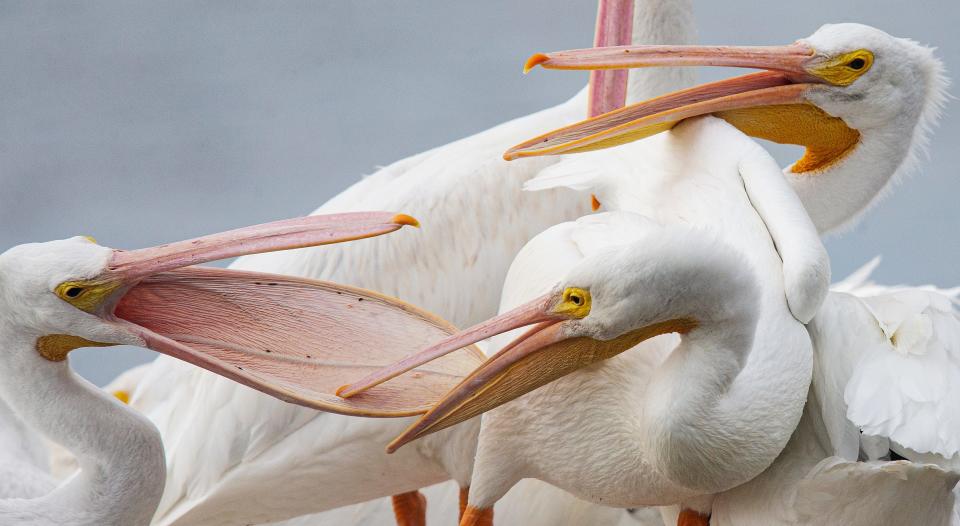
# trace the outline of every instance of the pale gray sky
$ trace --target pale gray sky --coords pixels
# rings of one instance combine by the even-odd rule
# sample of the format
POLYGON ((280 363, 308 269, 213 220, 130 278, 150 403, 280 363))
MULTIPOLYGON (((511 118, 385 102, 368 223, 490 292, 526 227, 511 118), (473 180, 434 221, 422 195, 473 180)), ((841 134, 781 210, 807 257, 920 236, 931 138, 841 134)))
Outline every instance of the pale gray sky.
MULTIPOLYGON (((307 212, 378 166, 562 101, 584 84, 586 74, 546 72, 523 76, 520 67, 530 52, 588 46, 592 39, 596 0, 376 1, 220 1, 208 2, 105 0, 69 1, 0 0, 0 247, 89 233, 108 246, 134 248, 307 212)), ((960 193, 960 116, 951 102, 931 145, 932 160, 853 230, 828 242, 836 276, 842 276, 878 253, 886 257, 876 276, 885 283, 960 285, 957 197, 960 193)), ((960 72, 959 3, 955 0, 808 0, 804 2, 712 1, 696 1, 700 42, 720 44, 780 44, 808 35, 824 23, 856 21, 935 46, 950 72, 960 72)), ((81 373, 100 383, 150 356, 145 350, 79 350, 72 362, 81 373)), ((777 149, 784 164, 790 151, 777 149)))

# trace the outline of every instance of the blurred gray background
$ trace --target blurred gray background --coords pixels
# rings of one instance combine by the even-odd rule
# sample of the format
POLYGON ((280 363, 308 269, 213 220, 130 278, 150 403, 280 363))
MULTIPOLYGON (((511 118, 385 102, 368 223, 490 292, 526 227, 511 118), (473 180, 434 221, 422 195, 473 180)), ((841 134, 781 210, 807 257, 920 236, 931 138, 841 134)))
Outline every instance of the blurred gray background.
MULTIPOLYGON (((374 1, 53 1, 0 1, 0 247, 89 233, 108 246, 134 248, 308 212, 376 167, 563 101, 586 83, 586 73, 540 71, 522 76, 522 61, 532 52, 590 46, 595 16, 596 0, 374 1)), ((875 255, 885 255, 876 277, 883 283, 960 285, 957 196, 960 192, 960 114, 952 101, 931 144, 931 159, 852 231, 828 241, 836 278, 842 277, 875 255)), ((857 21, 937 47, 950 72, 960 74, 959 2, 955 0, 808 0, 804 2, 711 1, 696 1, 700 42, 718 44, 782 44, 810 34, 823 23, 857 21)), ((75 369, 99 384, 153 355, 138 349, 79 350, 72 358, 75 369)), ((780 147, 774 150, 783 164, 795 159, 798 151, 780 147)), ((702 80, 727 74, 709 71, 702 80)))

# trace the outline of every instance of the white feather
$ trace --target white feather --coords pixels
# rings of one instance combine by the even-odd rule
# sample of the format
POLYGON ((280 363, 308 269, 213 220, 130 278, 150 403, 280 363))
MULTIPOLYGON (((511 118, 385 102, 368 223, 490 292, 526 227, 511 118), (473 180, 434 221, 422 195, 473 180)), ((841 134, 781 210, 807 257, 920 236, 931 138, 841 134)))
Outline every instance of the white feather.
MULTIPOLYGON (((851 292, 832 292, 826 304, 810 326, 819 364, 813 385, 825 407, 824 416, 828 429, 853 426, 865 435, 882 438, 919 453, 931 453, 952 460, 960 450, 960 415, 955 409, 960 403, 960 315, 957 310, 956 292, 932 287, 882 287, 869 280, 869 271, 876 267, 875 260, 840 287, 851 292)), ((830 438, 837 446, 838 438, 835 432, 830 438)), ((844 456, 850 457, 848 438, 844 456)))

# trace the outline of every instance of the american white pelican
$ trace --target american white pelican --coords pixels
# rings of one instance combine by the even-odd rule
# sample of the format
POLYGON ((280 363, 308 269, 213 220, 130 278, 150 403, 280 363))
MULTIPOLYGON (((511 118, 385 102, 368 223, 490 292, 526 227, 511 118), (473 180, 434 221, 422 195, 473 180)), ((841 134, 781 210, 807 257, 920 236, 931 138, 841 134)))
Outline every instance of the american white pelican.
MULTIPOLYGON (((784 170, 820 230, 831 230, 859 214, 900 174, 905 173, 923 146, 943 102, 946 84, 941 63, 933 57, 932 51, 908 40, 894 38, 875 29, 853 24, 826 26, 807 39, 785 48, 703 48, 586 50, 533 59, 565 67, 579 62, 597 64, 595 57, 605 55, 610 61, 633 62, 646 65, 719 64, 749 66, 766 65, 779 72, 753 75, 692 89, 630 108, 526 142, 508 156, 556 148, 563 151, 596 148, 639 138, 667 129, 687 116, 710 113, 725 119, 747 133, 758 137, 808 146, 804 158, 784 170), (762 85, 779 75, 784 82, 762 85), (849 136, 849 146, 843 146, 842 137, 849 136)), ((602 176, 591 185, 581 174, 602 172, 593 159, 582 159, 579 166, 553 167, 555 183, 533 181, 529 186, 545 188, 573 182, 600 195, 600 200, 617 208, 621 194, 612 189, 605 195, 595 190, 606 186, 602 176)), ((833 439, 839 439, 844 428, 851 437, 842 415, 833 414, 826 423, 833 439)), ((851 465, 843 468, 850 476, 865 477, 870 467, 851 465)), ((840 374, 823 360, 817 368, 830 378, 840 374)), ((922 454, 908 458, 950 466, 940 458, 926 459, 922 454)), ((904 433, 938 428, 927 425, 913 425, 904 433)), ((785 464, 796 466, 792 451, 784 451, 785 464)), ((838 321, 823 313, 816 325, 838 321)), ((782 470, 780 459, 769 469, 773 474, 782 470)), ((904 506, 900 511, 909 514, 923 508, 904 506)), ((749 483, 745 493, 757 492, 756 482, 749 483)), ((933 479, 944 476, 924 469, 933 479)), ((824 409, 837 408, 827 399, 824 409)), ((731 496, 723 495, 720 502, 729 502, 731 496)), ((852 442, 846 439, 847 458, 852 442)), ((837 338, 844 338, 842 330, 834 332, 837 338)), ((925 501, 917 499, 910 503, 917 506, 925 501)), ((815 385, 822 383, 822 376, 816 376, 815 385)), ((793 472, 798 477, 808 474, 793 472)))
MULTIPOLYGON (((136 407, 144 396, 163 401, 157 412, 149 412, 168 442, 168 485, 155 520, 158 525, 231 524, 277 520, 425 487, 450 478, 468 485, 479 421, 449 434, 393 455, 384 455, 383 446, 409 422, 350 419, 291 406, 160 358, 131 398, 136 407)), ((395 163, 364 179, 324 205, 317 212, 376 207, 401 207, 423 221, 423 232, 415 239, 403 235, 365 241, 350 247, 241 259, 234 267, 319 278, 366 287, 399 297, 439 314, 460 327, 473 324, 496 314, 503 279, 514 256, 530 238, 551 225, 581 216, 590 210, 590 195, 564 189, 535 195, 520 191, 523 183, 557 160, 544 160, 512 165, 499 159, 505 147, 543 129, 571 123, 587 115, 586 91, 564 104, 395 163)), ((636 0, 634 40, 649 43, 688 43, 692 40, 691 1, 636 0), (676 28, 648 24, 649 18, 678 24, 676 28)), ((688 84, 692 70, 634 72, 627 100, 642 99, 688 84)))
POLYGON ((804 157, 783 171, 820 231, 829 231, 851 220, 869 206, 898 175, 906 172, 921 150, 945 100, 947 83, 942 64, 934 55, 932 49, 864 25, 847 23, 823 26, 811 36, 784 47, 642 46, 578 50, 531 57, 528 66, 571 69, 708 65, 762 68, 768 71, 707 84, 634 105, 539 136, 510 149, 504 156, 514 158, 590 150, 622 144, 668 130, 684 119, 709 113, 723 118, 750 136, 807 147, 804 157))
POLYGON ((543 323, 491 358, 393 444, 391 448, 499 405, 556 378, 552 384, 484 415, 469 499, 474 515, 465 515, 464 524, 481 524, 492 504, 522 477, 536 477, 590 501, 621 507, 683 503, 692 511, 709 512, 709 495, 744 482, 763 471, 781 451, 800 418, 812 371, 812 352, 806 330, 793 314, 807 322, 826 294, 830 266, 816 230, 774 162, 759 145, 722 120, 708 117, 683 123, 657 147, 633 148, 636 158, 616 174, 657 191, 632 193, 621 203, 651 219, 646 222, 629 213, 601 214, 556 227, 535 238, 518 256, 504 286, 504 311, 547 291, 551 293, 422 352, 430 357, 480 338, 533 323, 543 323), (743 255, 744 261, 730 262, 721 248, 679 235, 681 225, 708 229, 743 255), (640 236, 649 251, 633 263, 621 258, 617 250, 640 236), (647 338, 670 332, 685 333, 685 339, 659 338, 591 368, 586 366, 621 352, 647 338), (596 278, 579 284, 575 278, 598 266, 596 278), (654 235, 653 220, 666 226, 667 234, 654 235), (659 368, 653 364, 676 346, 669 359, 659 368), (730 267, 745 267, 727 276, 730 267), (607 258, 620 266, 602 265, 607 258), (567 288, 553 289, 558 280, 567 288))
MULTIPOLYGON (((6 348, 0 355, 0 396, 18 417, 5 413, 5 445, 22 456, 21 462, 3 469, 17 468, 18 489, 5 486, 0 506, 0 524, 117 525, 147 524, 153 515, 164 487, 165 463, 160 433, 148 420, 71 372, 67 354, 78 347, 126 344, 146 347, 191 363, 285 400, 349 414, 409 414, 419 411, 417 397, 398 392, 383 399, 344 405, 332 392, 344 347, 319 348, 321 343, 347 343, 349 352, 373 358, 389 349, 388 340, 402 347, 412 340, 430 341, 451 331, 451 327, 400 301, 346 286, 266 274, 191 267, 198 263, 260 252, 340 242, 389 233, 415 221, 407 216, 379 213, 356 213, 285 220, 146 249, 123 251, 100 246, 87 237, 16 246, 0 255, 0 336, 6 348), (81 471, 55 489, 35 448, 19 444, 30 437, 17 418, 76 455, 81 471)), ((452 365, 425 374, 433 379, 409 387, 447 390, 457 372, 452 365)))
MULTIPOLYGON (((805 158, 788 169, 788 177, 821 230, 831 229, 860 212, 922 147, 927 132, 935 119, 944 95, 942 68, 929 49, 864 26, 846 24, 821 28, 813 37, 785 49, 693 48, 651 47, 639 49, 641 62, 647 54, 659 58, 656 65, 687 65, 701 63, 748 65, 785 69, 803 66, 830 78, 838 68, 863 69, 842 86, 790 83, 798 78, 779 73, 764 73, 684 91, 587 121, 526 142, 508 152, 507 157, 569 152, 604 147, 647 136, 671 128, 686 117, 714 113, 755 136, 807 145, 805 158), (860 39, 872 45, 869 64, 834 60, 861 50, 844 49, 838 38, 848 42, 860 39), (843 151, 827 152, 825 141, 817 142, 817 135, 857 134, 857 140, 843 151), (762 106, 792 90, 825 107, 830 115, 807 103, 788 106, 762 106), (876 154, 879 160, 863 163, 854 155, 876 154), (896 148, 881 148, 895 136, 901 139, 896 148), (899 91, 904 78, 914 79, 899 91), (795 127, 792 135, 783 132, 791 125, 795 127), (856 114, 867 110, 868 118, 856 114), (717 98, 724 92, 735 95, 717 98)), ((658 149, 677 148, 678 139, 671 139, 640 151, 622 148, 618 154, 590 154, 551 167, 526 186, 535 189, 563 186, 592 191, 613 209, 642 210, 655 209, 659 203, 686 198, 665 182, 638 182, 659 170, 680 171, 675 167, 658 162, 658 149)), ((581 57, 627 54, 621 49, 614 51, 590 50, 537 58, 533 62, 560 64, 567 59, 582 65, 581 57)), ((792 285, 790 277, 800 275, 785 257, 786 294, 791 307, 798 292, 801 299, 803 288, 792 285)), ((629 55, 632 61, 639 50, 631 48, 629 55)), ((395 374, 404 368, 393 368, 388 374, 395 374)))

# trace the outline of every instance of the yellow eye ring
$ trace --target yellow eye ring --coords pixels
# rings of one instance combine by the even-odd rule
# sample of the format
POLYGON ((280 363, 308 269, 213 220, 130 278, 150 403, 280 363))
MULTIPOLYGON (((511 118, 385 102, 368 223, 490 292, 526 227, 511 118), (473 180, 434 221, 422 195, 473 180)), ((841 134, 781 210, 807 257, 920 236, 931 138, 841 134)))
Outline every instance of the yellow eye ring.
POLYGON ((865 49, 861 49, 835 57, 817 65, 810 70, 811 73, 836 86, 849 86, 864 74, 871 69, 874 61, 873 53, 865 49))
POLYGON ((555 313, 574 318, 581 318, 585 317, 590 313, 591 307, 591 299, 590 292, 585 289, 574 287, 568 287, 563 292, 561 301, 554 309, 555 313))
POLYGON ((101 302, 120 286, 119 282, 100 282, 99 281, 70 281, 59 284, 53 291, 59 298, 69 303, 75 307, 86 312, 94 312, 101 302))
POLYGON ((86 292, 86 288, 79 282, 65 282, 56 287, 55 294, 62 299, 71 303, 81 297, 86 292))

